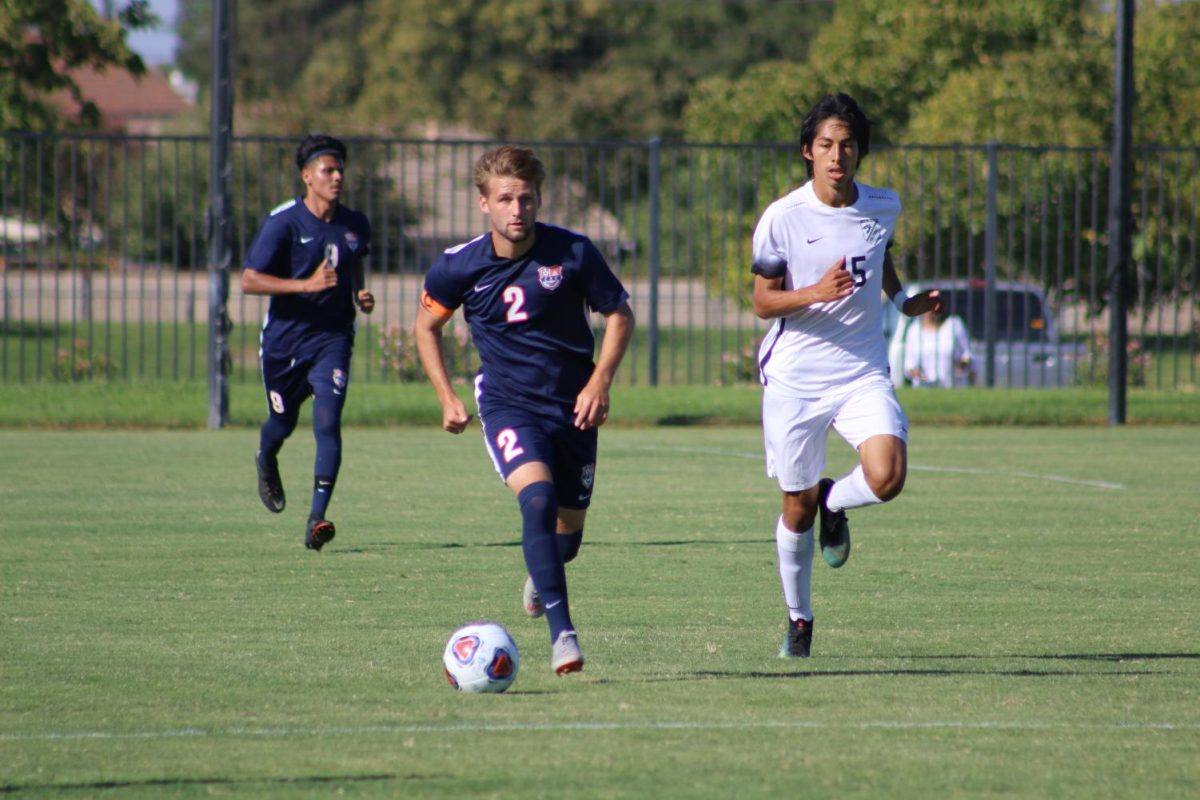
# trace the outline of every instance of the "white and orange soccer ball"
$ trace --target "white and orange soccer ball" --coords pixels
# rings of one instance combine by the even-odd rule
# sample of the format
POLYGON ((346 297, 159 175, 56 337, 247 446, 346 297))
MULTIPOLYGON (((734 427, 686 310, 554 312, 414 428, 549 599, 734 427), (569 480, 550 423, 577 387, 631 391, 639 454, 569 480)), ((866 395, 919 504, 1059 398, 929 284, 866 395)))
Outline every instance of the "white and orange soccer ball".
POLYGON ((505 691, 515 679, 518 671, 520 658, 516 645, 507 631, 501 624, 491 621, 477 621, 466 624, 454 631, 446 645, 443 656, 445 676, 453 687, 463 692, 484 693, 497 693, 505 691))

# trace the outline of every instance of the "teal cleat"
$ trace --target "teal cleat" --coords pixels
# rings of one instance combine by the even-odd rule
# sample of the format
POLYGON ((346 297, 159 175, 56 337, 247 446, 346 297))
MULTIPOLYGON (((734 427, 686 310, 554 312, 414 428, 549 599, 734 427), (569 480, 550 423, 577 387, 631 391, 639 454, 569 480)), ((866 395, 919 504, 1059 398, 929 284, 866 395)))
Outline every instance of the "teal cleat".
POLYGON ((822 557, 831 568, 838 568, 844 565, 849 557, 851 548, 849 527, 844 511, 831 511, 826 504, 829 493, 834 483, 833 479, 825 478, 819 481, 819 519, 820 531, 819 540, 822 557))

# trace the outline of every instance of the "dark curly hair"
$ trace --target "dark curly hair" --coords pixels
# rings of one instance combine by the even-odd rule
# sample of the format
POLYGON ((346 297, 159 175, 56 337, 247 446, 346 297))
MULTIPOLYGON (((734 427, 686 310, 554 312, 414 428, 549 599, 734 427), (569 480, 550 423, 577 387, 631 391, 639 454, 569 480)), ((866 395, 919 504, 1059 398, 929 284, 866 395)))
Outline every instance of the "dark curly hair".
POLYGON ((336 155, 343 163, 346 158, 346 148, 343 142, 336 138, 322 133, 310 133, 299 144, 296 150, 295 159, 298 170, 303 170, 310 161, 322 155, 336 155))

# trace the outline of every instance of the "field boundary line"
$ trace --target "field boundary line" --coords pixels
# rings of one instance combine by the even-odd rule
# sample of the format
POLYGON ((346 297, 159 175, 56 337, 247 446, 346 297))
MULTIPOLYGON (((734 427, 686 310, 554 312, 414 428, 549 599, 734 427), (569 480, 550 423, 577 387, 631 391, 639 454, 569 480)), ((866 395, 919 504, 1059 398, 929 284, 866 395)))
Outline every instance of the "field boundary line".
POLYGON ((581 721, 553 723, 459 723, 440 725, 424 723, 318 727, 288 726, 275 727, 185 728, 149 731, 56 731, 41 733, 0 733, 2 742, 84 740, 159 740, 197 738, 272 738, 276 737, 387 734, 604 731, 797 729, 802 730, 957 730, 1036 731, 1069 730, 1107 732, 1131 731, 1200 732, 1200 721, 1175 722, 1135 721, 1101 723, 1032 721, 997 721, 936 720, 932 721, 880 720, 853 722, 833 722, 794 720, 714 721, 662 721, 647 720, 630 722, 602 721, 581 721))
MULTIPOLYGON (((1002 470, 977 467, 953 467, 910 463, 907 468, 911 471, 939 472, 986 476, 1003 476, 1023 478, 1040 481, 1047 481, 1114 491, 1120 491, 1128 488, 1123 484, 1105 481, 1031 472, 1022 470, 1002 470)), ((606 444, 605 449, 644 451, 666 451, 704 455, 710 455, 744 459, 763 460, 763 453, 720 449, 716 448, 663 445, 640 445, 606 444)))

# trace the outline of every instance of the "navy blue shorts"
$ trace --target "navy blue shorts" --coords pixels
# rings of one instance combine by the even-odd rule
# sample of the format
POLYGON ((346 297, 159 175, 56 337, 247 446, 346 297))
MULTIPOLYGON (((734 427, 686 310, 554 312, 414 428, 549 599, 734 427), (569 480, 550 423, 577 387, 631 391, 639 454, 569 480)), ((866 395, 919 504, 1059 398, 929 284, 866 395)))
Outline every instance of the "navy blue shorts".
POLYGON ((490 407, 485 411, 480 408, 480 418, 486 446, 498 473, 505 482, 514 470, 526 463, 542 462, 548 466, 557 492, 560 507, 574 509, 589 508, 594 482, 599 429, 580 430, 561 418, 550 419, 538 413, 505 407, 490 407))
POLYGON ((270 355, 264 350, 262 354, 262 370, 270 413, 286 417, 295 415, 304 401, 310 397, 319 397, 343 407, 348 389, 353 341, 352 337, 340 336, 324 340, 295 356, 283 358, 270 355))

